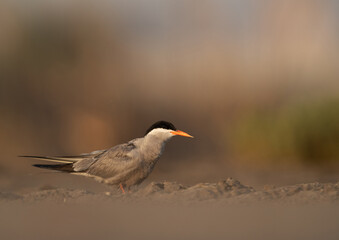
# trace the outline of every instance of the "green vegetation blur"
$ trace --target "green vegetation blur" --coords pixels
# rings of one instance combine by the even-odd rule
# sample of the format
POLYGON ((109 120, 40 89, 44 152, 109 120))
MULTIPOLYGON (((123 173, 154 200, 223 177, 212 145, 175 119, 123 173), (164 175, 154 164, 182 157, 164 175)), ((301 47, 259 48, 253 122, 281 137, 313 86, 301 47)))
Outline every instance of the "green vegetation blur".
POLYGON ((339 157, 339 99, 328 99, 317 101, 311 100, 307 102, 287 104, 278 108, 267 110, 257 109, 247 113, 239 119, 236 120, 235 126, 229 136, 235 155, 240 156, 250 161, 260 161, 265 162, 274 161, 270 163, 282 161, 301 161, 306 163, 321 164, 338 161, 339 157))

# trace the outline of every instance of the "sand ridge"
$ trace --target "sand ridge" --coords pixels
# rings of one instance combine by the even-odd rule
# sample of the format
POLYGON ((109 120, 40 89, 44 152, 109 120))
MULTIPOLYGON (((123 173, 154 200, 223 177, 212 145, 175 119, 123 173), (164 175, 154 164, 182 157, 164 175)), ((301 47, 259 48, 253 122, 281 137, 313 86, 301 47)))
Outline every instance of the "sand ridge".
POLYGON ((232 178, 227 179, 214 183, 201 183, 191 186, 185 186, 175 182, 152 182, 144 187, 139 187, 132 189, 124 195, 119 190, 112 187, 111 191, 100 192, 96 193, 82 189, 55 188, 46 186, 26 193, 4 192, 0 192, 0 202, 17 201, 30 203, 42 201, 58 202, 81 201, 109 201, 113 200, 124 201, 142 201, 146 199, 153 201, 180 202, 201 202, 212 201, 222 203, 245 203, 270 202, 286 204, 291 203, 304 204, 310 203, 339 202, 339 182, 335 183, 306 183, 280 187, 266 186, 257 190, 250 186, 247 186, 232 178))

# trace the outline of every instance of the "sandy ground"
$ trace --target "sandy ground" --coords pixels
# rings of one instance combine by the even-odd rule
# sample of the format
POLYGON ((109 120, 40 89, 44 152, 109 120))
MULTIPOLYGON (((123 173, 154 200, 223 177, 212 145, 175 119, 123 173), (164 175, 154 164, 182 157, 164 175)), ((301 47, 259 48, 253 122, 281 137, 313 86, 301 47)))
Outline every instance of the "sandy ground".
POLYGON ((133 189, 129 193, 123 194, 116 188, 108 188, 98 191, 93 191, 77 188, 72 189, 48 186, 22 191, 4 191, 0 193, 0 225, 1 239, 157 239, 308 239, 339 239, 339 183, 310 183, 279 187, 265 186, 259 189, 244 185, 232 178, 214 183, 201 183, 191 186, 186 186, 173 182, 152 182, 144 186, 133 189))

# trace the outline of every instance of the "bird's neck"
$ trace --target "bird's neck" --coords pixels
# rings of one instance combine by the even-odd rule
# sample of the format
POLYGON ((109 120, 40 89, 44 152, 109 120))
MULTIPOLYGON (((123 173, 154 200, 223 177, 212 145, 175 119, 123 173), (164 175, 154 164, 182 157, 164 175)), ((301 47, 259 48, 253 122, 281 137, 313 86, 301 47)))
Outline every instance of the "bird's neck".
POLYGON ((145 155, 145 160, 150 162, 157 161, 164 149, 166 143, 170 138, 160 135, 156 135, 150 134, 152 135, 146 135, 144 138, 144 140, 141 147, 145 155))

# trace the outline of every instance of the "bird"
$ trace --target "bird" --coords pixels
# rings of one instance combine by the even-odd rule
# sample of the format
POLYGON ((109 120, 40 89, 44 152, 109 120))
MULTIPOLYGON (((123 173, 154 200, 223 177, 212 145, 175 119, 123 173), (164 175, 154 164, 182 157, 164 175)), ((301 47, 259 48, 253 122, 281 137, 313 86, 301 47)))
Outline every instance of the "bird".
POLYGON ((149 127, 143 137, 136 138, 126 143, 120 144, 110 148, 72 156, 42 156, 24 155, 18 157, 33 158, 54 162, 58 162, 58 164, 37 164, 31 165, 35 167, 63 172, 82 176, 91 177, 100 182, 110 185, 114 185, 119 187, 124 194, 126 187, 129 191, 133 185, 138 185, 146 179, 152 171, 164 150, 166 144, 173 136, 194 137, 178 129, 172 123, 165 121, 158 121, 149 127))

